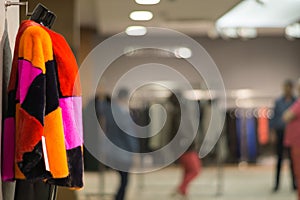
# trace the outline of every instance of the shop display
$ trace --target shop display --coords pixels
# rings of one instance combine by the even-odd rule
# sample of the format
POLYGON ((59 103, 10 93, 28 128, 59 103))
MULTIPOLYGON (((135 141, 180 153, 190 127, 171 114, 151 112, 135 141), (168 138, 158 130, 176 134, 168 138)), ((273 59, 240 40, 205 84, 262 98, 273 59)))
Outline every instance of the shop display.
MULTIPOLYGON (((19 189, 26 190, 34 189, 37 184, 42 183, 49 185, 68 187, 74 189, 78 189, 83 187, 83 151, 82 108, 81 91, 78 74, 78 68, 75 57, 65 39, 59 34, 49 29, 52 25, 56 16, 43 6, 39 4, 34 11, 30 20, 26 20, 21 23, 16 39, 12 68, 8 88, 8 108, 5 116, 2 146, 2 181, 9 181, 17 180, 16 195, 21 192, 19 189)), ((21 195, 21 199, 27 198, 21 195)), ((45 188, 45 191, 51 191, 45 188)), ((28 196, 28 199, 34 198, 28 196)))

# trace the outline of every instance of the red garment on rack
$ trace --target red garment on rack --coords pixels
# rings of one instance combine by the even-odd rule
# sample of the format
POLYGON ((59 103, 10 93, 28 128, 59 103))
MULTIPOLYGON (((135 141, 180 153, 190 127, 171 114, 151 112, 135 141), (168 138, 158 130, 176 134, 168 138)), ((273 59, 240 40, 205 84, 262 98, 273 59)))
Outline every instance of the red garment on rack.
POLYGON ((269 139, 269 125, 268 112, 268 108, 260 108, 258 111, 259 116, 258 117, 258 138, 259 144, 264 145, 268 143, 269 139))

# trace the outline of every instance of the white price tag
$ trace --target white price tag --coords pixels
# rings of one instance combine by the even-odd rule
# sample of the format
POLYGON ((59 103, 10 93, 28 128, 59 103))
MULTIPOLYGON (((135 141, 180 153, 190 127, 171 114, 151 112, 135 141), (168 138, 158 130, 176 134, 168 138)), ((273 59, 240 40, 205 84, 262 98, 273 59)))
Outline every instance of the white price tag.
POLYGON ((46 144, 45 138, 46 137, 42 136, 42 145, 43 153, 44 157, 45 167, 47 171, 50 171, 49 163, 48 158, 46 144))

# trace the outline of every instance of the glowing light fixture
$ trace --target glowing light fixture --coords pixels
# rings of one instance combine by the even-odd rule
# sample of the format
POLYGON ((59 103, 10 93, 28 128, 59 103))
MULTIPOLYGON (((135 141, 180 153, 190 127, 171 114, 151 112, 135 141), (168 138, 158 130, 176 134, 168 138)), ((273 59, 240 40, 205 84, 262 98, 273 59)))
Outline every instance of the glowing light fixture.
POLYGON ((131 12, 129 17, 131 17, 129 18, 135 21, 148 21, 152 19, 153 17, 153 13, 149 11, 134 11, 132 12, 131 12))
POLYGON ((296 38, 300 38, 300 23, 295 23, 291 25, 290 25, 285 28, 285 33, 287 37, 296 38))
POLYGON ((223 28, 219 30, 219 33, 225 38, 242 38, 247 39, 256 38, 257 36, 257 32, 256 28, 240 28, 226 27, 228 28, 223 28))
POLYGON ((239 28, 237 32, 238 32, 238 35, 242 38, 250 38, 248 39, 252 38, 256 38, 257 36, 257 32, 256 28, 239 28))
POLYGON ((138 4, 145 5, 154 5, 159 3, 161 1, 159 0, 136 0, 134 1, 138 4))
POLYGON ((226 27, 228 28, 223 28, 219 30, 219 34, 220 33, 222 37, 227 38, 238 38, 238 33, 236 28, 226 27))
POLYGON ((134 36, 142 36, 146 34, 147 32, 147 31, 146 27, 142 26, 130 26, 125 30, 127 31, 125 31, 127 35, 134 36))
POLYGON ((185 47, 181 47, 176 49, 175 49, 174 53, 177 58, 189 58, 192 56, 192 52, 191 49, 185 47))

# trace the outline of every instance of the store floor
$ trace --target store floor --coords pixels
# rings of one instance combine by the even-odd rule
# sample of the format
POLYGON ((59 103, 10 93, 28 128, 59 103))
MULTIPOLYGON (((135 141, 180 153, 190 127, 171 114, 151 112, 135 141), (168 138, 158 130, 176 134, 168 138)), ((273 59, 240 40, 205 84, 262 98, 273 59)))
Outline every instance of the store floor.
MULTIPOLYGON (((219 187, 222 191, 222 195, 217 195, 218 191, 218 173, 217 168, 211 167, 204 169, 200 177, 197 178, 192 184, 190 190, 190 200, 260 200, 296 200, 295 192, 291 191, 289 171, 287 167, 287 162, 283 169, 281 186, 280 190, 276 193, 271 192, 273 176, 273 165, 249 166, 245 166, 235 167, 231 166, 223 168, 223 181, 219 181, 219 187)), ((127 200, 165 200, 172 199, 170 195, 180 179, 180 168, 176 167, 170 167, 159 171, 141 175, 131 174, 131 181, 128 190, 128 195, 127 200)), ((117 174, 113 171, 109 171, 104 174, 104 180, 100 178, 99 173, 89 172, 85 174, 85 189, 77 193, 80 200, 111 200, 113 196, 112 195, 116 189, 118 178, 117 174), (101 187, 100 182, 102 181, 106 182, 101 187), (102 195, 98 195, 101 191, 102 195)))

